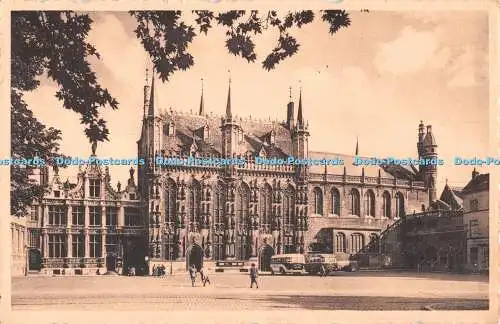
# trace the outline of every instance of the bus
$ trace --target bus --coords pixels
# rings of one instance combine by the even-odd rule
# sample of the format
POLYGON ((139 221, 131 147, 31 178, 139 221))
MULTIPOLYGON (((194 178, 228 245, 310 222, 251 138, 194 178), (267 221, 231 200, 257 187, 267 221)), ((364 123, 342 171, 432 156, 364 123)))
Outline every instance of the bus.
POLYGON ((270 263, 271 270, 271 274, 283 274, 281 275, 290 274, 305 274, 305 256, 301 254, 282 254, 280 255, 275 255, 271 257, 271 265, 270 263))

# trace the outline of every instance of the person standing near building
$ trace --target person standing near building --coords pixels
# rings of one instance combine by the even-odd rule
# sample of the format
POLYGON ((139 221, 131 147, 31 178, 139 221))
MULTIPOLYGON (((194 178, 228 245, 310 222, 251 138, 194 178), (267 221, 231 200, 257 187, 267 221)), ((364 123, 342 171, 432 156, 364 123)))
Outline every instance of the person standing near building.
POLYGON ((253 287, 254 282, 256 284, 256 288, 259 288, 257 280, 258 274, 258 270, 255 265, 256 264, 252 263, 249 273, 250 273, 251 284, 250 288, 254 288, 253 287))
POLYGON ((196 274, 197 273, 196 269, 194 265, 192 265, 189 269, 189 273, 192 284, 192 288, 193 287, 195 286, 196 274))

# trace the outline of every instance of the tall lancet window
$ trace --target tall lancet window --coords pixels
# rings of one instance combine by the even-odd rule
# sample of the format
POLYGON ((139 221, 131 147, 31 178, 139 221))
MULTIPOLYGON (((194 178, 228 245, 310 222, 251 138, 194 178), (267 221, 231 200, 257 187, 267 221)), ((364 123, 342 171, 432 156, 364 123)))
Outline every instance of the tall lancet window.
POLYGON ((364 201, 365 205, 364 207, 365 209, 365 215, 374 217, 375 215, 375 196, 372 190, 367 190, 365 193, 364 201))
POLYGON ((391 196, 389 192, 385 191, 384 190, 383 197, 383 216, 389 218, 391 218, 391 196))
POLYGON ((334 215, 339 216, 340 214, 340 194, 337 188, 332 188, 331 193, 331 213, 334 215))
POLYGON ((350 193, 350 214, 353 215, 360 216, 360 195, 358 191, 359 190, 357 190, 353 188, 350 193))
POLYGON ((226 201, 225 194, 225 190, 223 184, 219 183, 215 189, 214 198, 214 235, 213 242, 214 246, 213 253, 213 260, 222 260, 225 258, 224 237, 224 230, 223 228, 224 224, 225 202, 226 201))
POLYGON ((314 214, 321 215, 323 215, 323 193, 321 189, 322 188, 316 187, 314 189, 314 214))
POLYGON ((176 260, 178 257, 179 251, 177 243, 176 234, 176 228, 179 224, 176 224, 177 216, 176 218, 177 202, 177 188, 176 183, 171 179, 166 180, 165 195, 165 221, 167 228, 164 253, 165 253, 164 258, 168 260, 176 260))
POLYGON ((405 216, 405 204, 403 195, 399 192, 397 192, 395 197, 396 199, 396 217, 399 218, 405 216))
POLYGON ((261 226, 265 233, 270 233, 270 230, 272 222, 272 189, 270 185, 266 183, 263 188, 261 194, 261 226))
POLYGON ((176 183, 172 179, 168 179, 166 182, 165 199, 165 222, 168 223, 174 223, 176 218, 175 216, 176 208, 177 192, 177 188, 176 183))
POLYGON ((294 239, 293 232, 295 228, 295 218, 294 207, 295 203, 294 199, 295 191, 293 187, 289 185, 284 191, 283 208, 283 228, 285 232, 283 239, 283 253, 295 253, 296 249, 294 245, 294 239))
POLYGON ((250 256, 248 241, 249 229, 247 225, 248 223, 248 214, 249 204, 250 190, 247 184, 243 183, 238 189, 237 206, 237 223, 238 237, 236 251, 236 258, 239 260, 248 260, 250 256))
POLYGON ((189 215, 190 225, 192 225, 199 222, 200 217, 201 197, 201 186, 199 182, 195 180, 193 180, 190 186, 189 203, 189 215))

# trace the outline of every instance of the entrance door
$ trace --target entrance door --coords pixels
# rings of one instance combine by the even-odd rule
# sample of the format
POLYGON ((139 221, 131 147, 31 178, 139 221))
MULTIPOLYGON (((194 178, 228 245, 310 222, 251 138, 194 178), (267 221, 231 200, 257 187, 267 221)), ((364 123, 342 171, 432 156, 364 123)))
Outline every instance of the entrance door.
POLYGON ((136 275, 146 275, 148 272, 147 265, 145 259, 147 255, 146 245, 144 239, 140 237, 132 237, 125 237, 123 240, 123 247, 124 251, 123 260, 123 267, 124 273, 127 273, 131 267, 134 267, 136 275))
POLYGON ((116 256, 113 254, 108 254, 106 258, 106 267, 108 271, 113 271, 113 273, 116 269, 116 256))
POLYGON ((194 244, 196 245, 191 246, 188 256, 188 267, 192 267, 190 266, 194 265, 198 272, 201 269, 203 261, 203 252, 202 248, 198 245, 194 244))
POLYGON ((29 257, 29 270, 41 270, 41 266, 42 262, 41 255, 40 251, 37 249, 29 249, 29 253, 28 251, 29 257))
POLYGON ((271 262, 271 258, 274 254, 274 250, 270 245, 267 245, 263 246, 260 252, 259 259, 259 269, 260 271, 264 271, 266 272, 271 271, 271 266, 270 268, 271 262))

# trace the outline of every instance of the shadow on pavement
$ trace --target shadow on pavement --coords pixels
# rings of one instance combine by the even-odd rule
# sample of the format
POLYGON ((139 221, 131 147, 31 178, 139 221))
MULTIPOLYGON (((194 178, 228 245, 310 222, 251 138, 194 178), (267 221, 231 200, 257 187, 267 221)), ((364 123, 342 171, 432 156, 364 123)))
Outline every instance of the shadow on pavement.
POLYGON ((485 282, 489 282, 489 276, 480 274, 463 274, 447 273, 425 272, 418 273, 414 271, 361 271, 357 272, 336 272, 329 275, 330 276, 345 276, 354 277, 358 276, 363 277, 394 277, 422 279, 440 280, 459 281, 470 281, 485 282))
MULTIPOLYGON (((352 310, 383 311, 424 310, 430 306, 434 310, 489 310, 489 301, 485 299, 434 298, 416 298, 394 297, 343 296, 290 296, 267 296, 261 300, 274 305, 270 308, 283 309, 289 308, 294 309, 300 308, 310 310, 352 310)), ((235 298, 223 297, 214 297, 217 299, 225 299, 229 300, 235 298)), ((256 295, 252 300, 259 299, 256 295)))

